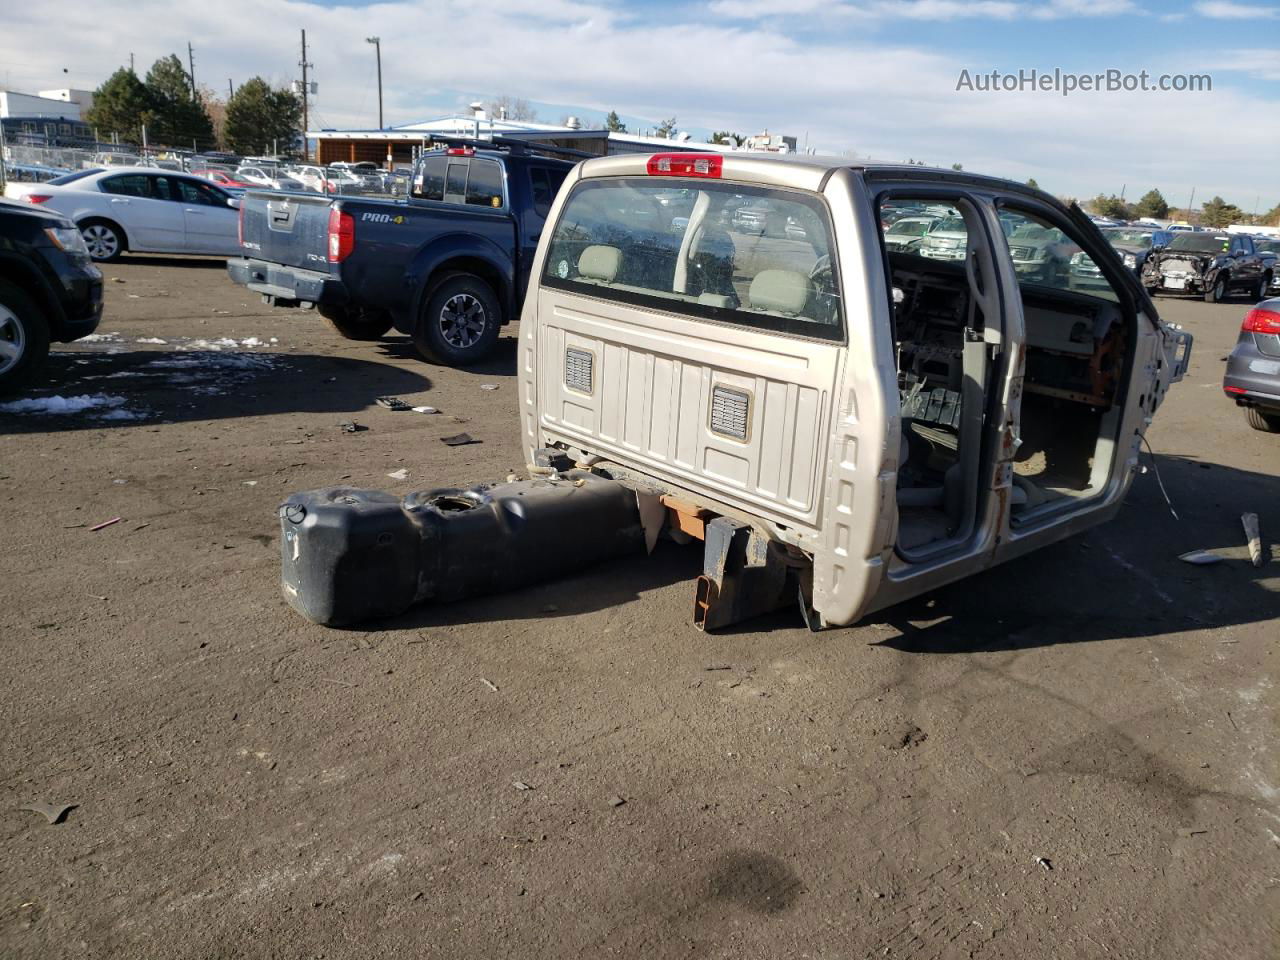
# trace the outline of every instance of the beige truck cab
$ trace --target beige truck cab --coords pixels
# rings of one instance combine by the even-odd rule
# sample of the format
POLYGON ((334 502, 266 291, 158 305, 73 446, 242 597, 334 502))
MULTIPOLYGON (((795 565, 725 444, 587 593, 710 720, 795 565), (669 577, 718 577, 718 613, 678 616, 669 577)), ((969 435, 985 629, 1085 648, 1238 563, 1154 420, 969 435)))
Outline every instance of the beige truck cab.
POLYGON ((576 466, 634 489, 648 538, 704 539, 705 561, 695 604, 695 622, 709 628, 795 601, 813 628, 851 623, 878 609, 1002 562, 1106 520, 1116 513, 1138 467, 1141 439, 1167 389, 1186 371, 1192 338, 1162 323, 1141 285, 1080 210, 1020 184, 951 171, 745 154, 674 153, 593 158, 573 169, 553 205, 534 260, 518 337, 522 442, 534 471, 576 466), (884 234, 902 216, 926 216, 948 229, 904 250, 887 249, 884 234), (1077 254, 1092 259, 1106 282, 1085 292, 1070 289, 1068 265, 1077 254))

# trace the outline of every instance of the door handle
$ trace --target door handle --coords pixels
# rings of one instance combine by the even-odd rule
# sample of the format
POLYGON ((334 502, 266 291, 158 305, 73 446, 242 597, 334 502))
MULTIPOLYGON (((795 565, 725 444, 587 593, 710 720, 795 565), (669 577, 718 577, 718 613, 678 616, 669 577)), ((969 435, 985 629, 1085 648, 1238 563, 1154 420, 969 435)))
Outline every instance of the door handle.
POLYGON ((204 212, 198 209, 190 208, 184 208, 185 213, 199 215, 203 215, 204 212))
POLYGON ((114 204, 128 204, 129 200, 122 198, 112 198, 110 202, 114 204))

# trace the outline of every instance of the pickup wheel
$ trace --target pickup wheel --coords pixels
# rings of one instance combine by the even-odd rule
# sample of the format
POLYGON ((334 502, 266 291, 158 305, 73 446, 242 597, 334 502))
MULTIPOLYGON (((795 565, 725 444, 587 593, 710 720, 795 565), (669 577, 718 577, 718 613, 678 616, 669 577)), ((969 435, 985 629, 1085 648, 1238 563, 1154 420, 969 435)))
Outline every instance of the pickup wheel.
POLYGON ((1215 280, 1213 286, 1206 290, 1203 295, 1204 302, 1209 303, 1218 303, 1225 299, 1227 291, 1227 277, 1223 274, 1219 274, 1215 280))
POLYGON ((1267 299, 1267 295, 1271 283, 1272 277, 1270 273, 1266 273, 1260 279, 1254 293, 1253 300, 1258 301, 1267 299))
POLYGON ((117 260, 126 249, 126 238, 123 230, 113 222, 103 219, 87 219, 78 224, 92 259, 97 262, 108 262, 117 260))
POLYGON ((417 349, 427 361, 450 366, 466 366, 483 360, 494 348, 500 332, 501 316, 497 299, 489 285, 472 274, 454 273, 446 276, 435 288, 428 300, 413 337, 417 349))
POLYGON ((0 393, 19 388, 30 382, 43 366, 49 350, 50 334, 48 322, 43 312, 24 290, 8 282, 0 280, 0 393))
POLYGON ((1280 414, 1271 414, 1265 413, 1255 407, 1245 407, 1247 422, 1253 429, 1270 433, 1280 433, 1280 414))
POLYGON ((360 341, 374 341, 380 339, 391 329, 393 321, 390 315, 384 312, 372 311, 361 308, 354 308, 327 306, 318 306, 317 311, 336 332, 346 339, 360 341))

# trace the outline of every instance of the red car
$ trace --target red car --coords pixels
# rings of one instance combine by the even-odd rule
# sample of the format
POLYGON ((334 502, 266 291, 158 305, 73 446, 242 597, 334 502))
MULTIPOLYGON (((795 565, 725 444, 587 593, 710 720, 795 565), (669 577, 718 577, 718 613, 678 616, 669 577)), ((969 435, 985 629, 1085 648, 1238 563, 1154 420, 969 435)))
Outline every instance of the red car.
POLYGON ((196 169, 189 172, 193 175, 202 177, 224 187, 241 188, 248 188, 256 185, 247 182, 238 180, 224 172, 218 170, 196 169))

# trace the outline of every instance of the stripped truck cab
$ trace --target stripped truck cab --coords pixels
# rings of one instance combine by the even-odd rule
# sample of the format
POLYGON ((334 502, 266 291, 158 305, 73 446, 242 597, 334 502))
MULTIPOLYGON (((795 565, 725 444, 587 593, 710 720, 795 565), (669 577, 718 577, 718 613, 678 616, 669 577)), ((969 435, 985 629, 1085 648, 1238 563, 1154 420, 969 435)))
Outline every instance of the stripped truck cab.
POLYGON ((947 171, 744 154, 675 153, 596 158, 577 165, 557 194, 530 268, 518 353, 522 441, 534 471, 571 465, 634 489, 651 545, 656 534, 703 539, 706 559, 694 610, 698 625, 710 627, 795 601, 812 627, 840 625, 1106 520, 1116 512, 1137 469, 1140 440, 1167 388, 1186 371, 1191 337, 1162 323, 1137 279, 1087 218, 1039 191, 1004 181, 947 171), (946 221, 957 255, 944 259, 885 245, 884 235, 896 218, 915 215, 946 221), (1030 271, 1020 249, 1051 250, 1065 264, 1078 252, 1097 265, 1106 283, 1085 293, 1070 289, 1068 271, 1041 257, 1030 271))

